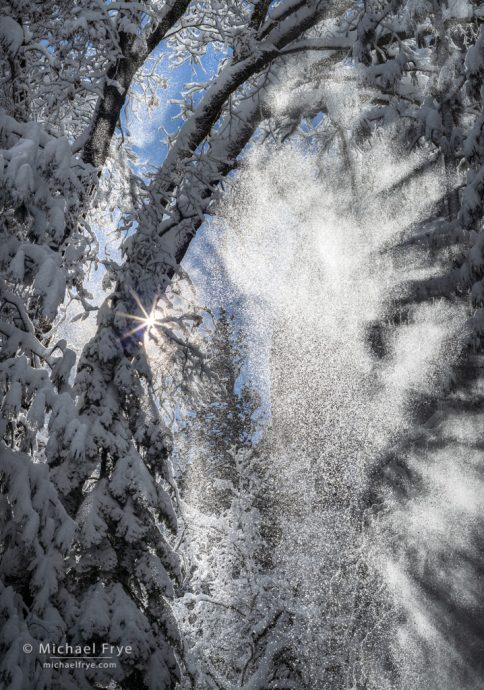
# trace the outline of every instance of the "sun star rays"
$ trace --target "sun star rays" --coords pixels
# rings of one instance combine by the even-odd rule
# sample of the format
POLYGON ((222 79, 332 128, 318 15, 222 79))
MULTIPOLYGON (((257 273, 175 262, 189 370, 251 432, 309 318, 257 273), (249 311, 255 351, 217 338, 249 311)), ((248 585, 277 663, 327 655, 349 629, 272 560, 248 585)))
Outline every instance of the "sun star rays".
POLYGON ((156 318, 155 311, 158 300, 157 295, 153 300, 151 309, 148 313, 147 311, 136 294, 132 292, 132 296, 136 303, 142 315, 130 314, 131 313, 120 312, 119 315, 136 322, 138 324, 124 335, 130 336, 143 331, 145 336, 148 336, 152 330, 162 325, 162 322, 156 318))

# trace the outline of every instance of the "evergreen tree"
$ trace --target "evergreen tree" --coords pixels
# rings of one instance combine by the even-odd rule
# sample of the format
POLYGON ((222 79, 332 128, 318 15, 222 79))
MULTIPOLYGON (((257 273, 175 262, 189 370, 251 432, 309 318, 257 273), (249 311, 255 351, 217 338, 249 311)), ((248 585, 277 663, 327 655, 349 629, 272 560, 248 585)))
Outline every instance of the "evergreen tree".
POLYGON ((242 333, 233 316, 222 308, 207 346, 213 379, 208 382, 204 402, 187 420, 179 433, 176 455, 183 509, 180 548, 186 571, 185 592, 175 606, 185 639, 186 684, 195 688, 230 687, 285 687, 292 670, 286 651, 288 646, 286 632, 289 615, 281 605, 283 585, 268 565, 264 525, 269 517, 266 494, 264 449, 258 446, 258 437, 264 434, 263 421, 255 421, 260 411, 260 403, 246 375, 247 360, 242 333))

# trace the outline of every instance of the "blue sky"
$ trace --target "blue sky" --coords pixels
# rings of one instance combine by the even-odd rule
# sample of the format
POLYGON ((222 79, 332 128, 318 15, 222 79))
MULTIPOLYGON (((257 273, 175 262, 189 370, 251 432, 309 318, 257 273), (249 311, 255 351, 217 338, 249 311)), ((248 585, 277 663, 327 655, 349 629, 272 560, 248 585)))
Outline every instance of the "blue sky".
MULTIPOLYGON (((174 67, 166 45, 162 43, 153 56, 153 60, 159 60, 160 75, 166 79, 167 87, 158 91, 159 106, 150 111, 148 107, 141 108, 137 118, 132 116, 128 105, 128 122, 123 112, 123 123, 130 145, 139 158, 139 165, 135 166, 136 174, 142 174, 160 167, 167 153, 166 133, 172 134, 176 132, 182 123, 178 116, 180 111, 178 104, 170 102, 174 99, 180 100, 185 84, 193 82, 208 82, 216 73, 223 54, 209 47, 206 54, 201 58, 199 65, 188 61, 174 67)), ((184 261, 184 266, 197 282, 205 303, 212 296, 203 275, 209 273, 218 273, 223 284, 228 280, 216 248, 210 239, 206 239, 206 223, 200 228, 184 261)), ((216 302, 209 305, 212 309, 219 305, 220 295, 228 291, 221 288, 214 297, 216 302)), ((203 90, 194 96, 195 103, 203 94, 203 90)), ((214 282, 209 279, 208 283, 214 282)))
MULTIPOLYGON (((180 99, 185 84, 192 82, 206 82, 215 75, 222 54, 209 47, 205 56, 201 57, 199 65, 188 61, 176 66, 171 62, 169 50, 163 41, 149 60, 152 61, 160 60, 159 69, 160 76, 166 79, 167 87, 158 91, 159 105, 151 111, 146 107, 140 111, 140 120, 130 117, 126 123, 126 108, 123 112, 122 121, 128 135, 129 142, 140 159, 141 163, 147 164, 151 167, 160 167, 167 153, 167 147, 164 141, 166 137, 165 131, 170 134, 176 133, 182 121, 177 117, 179 113, 179 105, 169 102, 173 99, 180 99)), ((136 91, 140 94, 141 88, 135 86, 136 91)), ((131 109, 128 103, 128 114, 131 109)), ((139 166, 137 172, 142 172, 139 166)), ((202 96, 200 92, 198 99, 202 96)))

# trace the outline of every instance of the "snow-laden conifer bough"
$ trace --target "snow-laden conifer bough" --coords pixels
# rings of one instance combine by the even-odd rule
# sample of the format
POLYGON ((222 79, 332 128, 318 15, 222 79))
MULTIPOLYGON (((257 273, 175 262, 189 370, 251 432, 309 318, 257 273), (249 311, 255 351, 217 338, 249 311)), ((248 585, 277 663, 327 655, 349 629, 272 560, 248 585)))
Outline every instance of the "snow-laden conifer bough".
MULTIPOLYGON (((352 132, 335 131, 352 147, 361 147, 376 128, 393 126, 406 147, 421 147, 425 166, 441 166, 448 182, 443 205, 422 228, 421 241, 462 248, 458 262, 436 278, 409 286, 408 297, 398 308, 439 295, 457 295, 474 307, 467 346, 480 349, 483 329, 482 217, 484 181, 484 50, 483 9, 480 2, 303 0, 121 2, 9 0, 0 11, 1 80, 0 117, 1 234, 0 255, 1 505, 0 684, 9 690, 112 687, 154 690, 175 687, 184 673, 182 643, 168 602, 182 576, 179 558, 169 544, 166 530, 177 531, 176 492, 170 464, 171 438, 157 411, 142 334, 127 335, 163 296, 204 218, 215 211, 221 183, 239 162, 252 137, 268 135, 281 143, 298 129, 300 122, 325 112, 324 83, 333 69, 365 85, 371 102, 352 132), (67 299, 77 300, 85 315, 94 310, 86 286, 87 270, 98 258, 98 245, 88 218, 110 154, 123 163, 122 111, 141 85, 147 91, 158 85, 142 72, 146 62, 167 54, 174 63, 197 61, 214 48, 221 57, 210 83, 189 84, 181 95, 182 122, 169 138, 166 158, 145 184, 140 178, 121 179, 133 203, 120 206, 127 235, 120 263, 106 262, 109 295, 97 313, 97 332, 84 346, 78 362, 67 341, 56 339, 55 326, 67 299), (76 670, 44 668, 38 642, 89 644, 100 641, 132 647, 132 654, 120 657, 115 669, 76 670), (300 106, 274 112, 272 93, 289 69, 298 71, 300 106), (33 654, 24 654, 24 644, 32 644, 33 654)), ((279 650, 275 646, 251 681, 246 673, 244 688, 281 687, 272 670, 279 650)))

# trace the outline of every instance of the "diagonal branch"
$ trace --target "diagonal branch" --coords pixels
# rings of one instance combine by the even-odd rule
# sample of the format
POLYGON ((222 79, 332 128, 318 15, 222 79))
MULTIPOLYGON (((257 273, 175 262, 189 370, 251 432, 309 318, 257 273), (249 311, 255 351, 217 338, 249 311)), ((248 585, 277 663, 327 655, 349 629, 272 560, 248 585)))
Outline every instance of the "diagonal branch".
MULTIPOLYGON (((284 49, 325 17, 328 9, 328 3, 322 0, 316 2, 304 3, 288 15, 284 14, 285 19, 275 24, 274 28, 267 34, 265 39, 255 42, 251 53, 243 59, 232 58, 207 90, 193 115, 184 123, 161 168, 156 177, 155 184, 158 197, 162 198, 180 183, 184 173, 184 165, 210 133, 231 95, 252 77, 260 73, 282 54, 284 49)), ((288 5, 294 8, 295 2, 284 3, 281 7, 288 5)))
POLYGON ((111 140, 115 130, 131 84, 136 73, 141 67, 149 56, 164 38, 169 30, 178 22, 188 7, 190 0, 172 0, 165 4, 158 21, 149 25, 148 31, 143 44, 134 34, 120 33, 119 40, 121 55, 107 72, 103 93, 97 104, 93 120, 83 150, 82 157, 85 162, 99 168, 103 166, 108 156, 111 140))

